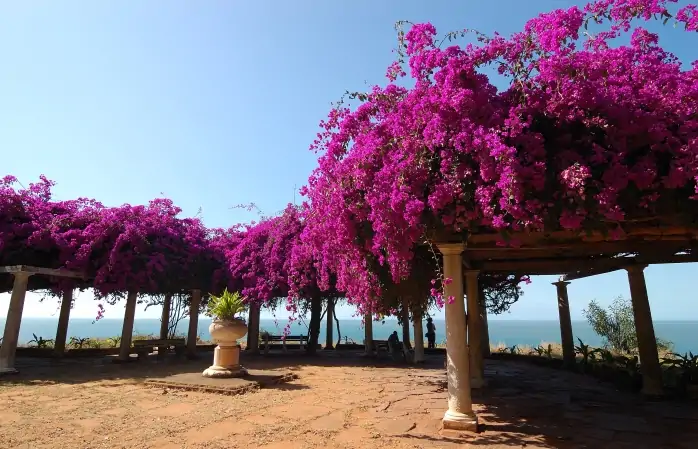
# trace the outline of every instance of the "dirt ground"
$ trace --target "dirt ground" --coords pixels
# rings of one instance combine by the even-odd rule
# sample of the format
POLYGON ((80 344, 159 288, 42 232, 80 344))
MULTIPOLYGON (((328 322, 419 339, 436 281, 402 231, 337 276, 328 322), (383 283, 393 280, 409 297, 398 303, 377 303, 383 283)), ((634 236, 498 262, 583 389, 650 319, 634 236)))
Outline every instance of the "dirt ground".
POLYGON ((20 360, 21 374, 0 379, 0 448, 45 449, 114 448, 418 448, 694 448, 698 447, 698 409, 695 405, 671 403, 646 403, 639 397, 614 391, 612 387, 579 375, 512 362, 488 361, 486 373, 488 387, 474 393, 475 408, 483 425, 482 433, 466 435, 439 430, 447 404, 443 357, 432 357, 424 367, 397 366, 343 352, 311 358, 296 354, 247 357, 242 361, 249 368, 291 370, 300 377, 294 381, 238 396, 231 396, 148 387, 143 383, 146 378, 199 371, 208 365, 207 360, 193 362, 170 360, 163 362, 146 361, 123 366, 92 360, 58 362, 20 360))

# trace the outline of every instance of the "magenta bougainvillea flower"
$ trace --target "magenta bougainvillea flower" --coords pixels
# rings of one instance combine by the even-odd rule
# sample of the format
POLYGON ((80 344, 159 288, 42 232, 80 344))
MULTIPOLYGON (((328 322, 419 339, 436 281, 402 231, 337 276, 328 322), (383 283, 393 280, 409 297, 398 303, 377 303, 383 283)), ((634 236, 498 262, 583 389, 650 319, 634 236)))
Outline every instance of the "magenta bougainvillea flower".
POLYGON ((532 18, 521 31, 508 38, 498 35, 488 37, 468 30, 439 37, 430 23, 412 25, 407 32, 399 31, 398 60, 387 68, 388 84, 374 87, 368 93, 351 95, 360 102, 353 108, 342 102, 330 112, 311 148, 322 155, 305 191, 310 201, 303 238, 313 249, 321 273, 336 273, 337 287, 359 306, 381 294, 380 282, 367 261, 388 265, 395 281, 408 276, 415 246, 437 231, 455 232, 488 230, 502 233, 502 244, 517 244, 506 238, 510 232, 552 230, 601 230, 618 234, 627 220, 695 210, 698 151, 698 63, 685 68, 676 57, 659 46, 659 37, 636 24, 650 20, 677 23, 690 33, 698 29, 696 6, 688 6, 671 13, 669 0, 599 0, 580 8, 561 9, 532 18), (509 84, 499 91, 482 70, 493 65, 509 84), (465 35, 474 35, 478 42, 462 46, 445 44, 465 35), (614 45, 613 39, 627 32, 631 35, 628 45, 614 45))

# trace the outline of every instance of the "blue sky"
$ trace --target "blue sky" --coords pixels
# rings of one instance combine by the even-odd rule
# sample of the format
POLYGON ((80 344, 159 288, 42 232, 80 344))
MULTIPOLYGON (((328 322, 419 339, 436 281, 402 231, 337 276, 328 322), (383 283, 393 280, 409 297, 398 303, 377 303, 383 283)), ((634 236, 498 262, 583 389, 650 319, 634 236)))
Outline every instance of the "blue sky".
MULTIPOLYGON (((304 184, 317 159, 308 148, 331 104, 346 90, 364 90, 369 84, 384 83, 385 68, 392 60, 395 43, 394 23, 398 20, 431 21, 442 32, 465 28, 511 34, 537 13, 578 2, 558 0, 439 1, 259 1, 251 2, 215 0, 201 2, 178 0, 139 2, 89 2, 64 0, 60 2, 4 2, 0 19, 0 146, 3 155, 0 175, 13 174, 26 184, 42 174, 57 182, 56 198, 94 197, 109 205, 145 202, 162 194, 174 200, 189 216, 201 211, 208 226, 227 226, 256 217, 232 206, 253 201, 268 215, 280 210, 294 198, 294 189, 304 184)), ((692 282, 698 271, 695 264, 651 267, 645 272, 655 319, 698 319, 698 307, 692 282)), ((592 298, 608 304, 616 295, 629 295, 624 271, 575 282, 569 287, 573 318, 582 318, 581 311, 592 298)), ((557 319, 552 277, 534 278, 523 299, 503 319, 557 319)), ((697 38, 668 27, 662 30, 663 43, 685 61, 696 60, 697 38)), ((53 316, 56 312, 55 301, 40 305, 36 295, 28 295, 25 316, 53 316)), ((77 299, 73 316, 94 317, 95 304, 85 292, 77 299)), ((9 296, 0 294, 0 317, 5 315, 9 296)), ((157 310, 137 311, 139 317, 157 317, 157 310)), ((107 309, 107 317, 119 318, 122 308, 107 309)), ((340 315, 352 316, 352 309, 343 308, 340 315)))

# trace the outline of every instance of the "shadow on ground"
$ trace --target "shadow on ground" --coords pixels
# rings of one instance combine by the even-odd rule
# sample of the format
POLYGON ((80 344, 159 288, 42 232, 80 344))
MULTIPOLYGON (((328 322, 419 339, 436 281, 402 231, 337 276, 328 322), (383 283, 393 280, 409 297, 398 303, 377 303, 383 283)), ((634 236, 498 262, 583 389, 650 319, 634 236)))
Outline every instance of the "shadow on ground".
MULTIPOLYGON (((75 384, 105 380, 127 380, 140 381, 187 373, 201 372, 210 366, 213 356, 212 352, 204 352, 195 360, 169 355, 159 360, 153 354, 141 360, 132 359, 129 363, 112 363, 113 357, 59 359, 18 357, 16 365, 20 373, 0 377, 0 385, 5 384, 37 385, 44 384, 75 384)), ((415 366, 394 362, 386 355, 375 357, 367 357, 360 353, 345 351, 321 351, 314 355, 308 355, 301 351, 275 352, 265 355, 261 354, 253 355, 242 352, 241 362, 246 368, 256 370, 276 370, 295 371, 307 366, 323 367, 336 366, 376 368, 393 368, 397 367, 416 370, 425 369, 443 368, 443 356, 430 356, 424 365, 415 366)))

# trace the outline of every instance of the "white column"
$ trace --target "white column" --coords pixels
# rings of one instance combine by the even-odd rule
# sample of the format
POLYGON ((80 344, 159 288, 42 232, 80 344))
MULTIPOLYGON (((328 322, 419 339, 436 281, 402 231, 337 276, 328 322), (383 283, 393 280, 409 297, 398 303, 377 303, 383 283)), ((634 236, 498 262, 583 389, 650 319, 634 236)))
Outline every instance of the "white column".
POLYGON ((372 354, 374 349, 373 346, 373 333, 372 329, 373 317, 371 313, 366 313, 364 318, 365 324, 365 340, 364 338, 365 352, 367 354, 372 354))
POLYGON ((476 270, 467 270, 465 274, 466 278, 467 300, 468 317, 467 322, 468 343, 470 359, 471 388, 480 388, 485 384, 484 377, 484 363, 482 351, 482 319, 480 307, 478 277, 480 272, 476 270))
POLYGON ((655 397, 663 396, 663 388, 662 371, 658 356, 658 352, 649 302, 644 274, 645 266, 638 265, 625 268, 628 274, 638 345, 638 350, 640 358, 640 367, 643 378, 642 394, 646 396, 655 397))
POLYGON ((15 366, 15 359, 25 298, 29 278, 31 274, 23 272, 13 273, 14 278, 14 282, 4 330, 2 345, 0 348, 0 375, 5 374, 17 373, 15 366))
POLYGON ((414 337, 415 343, 414 352, 414 356, 413 363, 423 363, 425 359, 424 354, 424 335, 422 319, 422 314, 421 310, 414 310, 413 313, 413 319, 414 337))
POLYGON ((443 267, 444 277, 452 279, 450 284, 444 286, 445 294, 447 298, 445 309, 447 357, 448 398, 448 410, 445 414, 443 420, 444 429, 472 431, 477 431, 478 421, 472 407, 468 346, 463 343, 467 341, 463 281, 462 253, 464 249, 464 244, 448 244, 437 244, 438 248, 443 255, 443 267), (449 301, 447 297, 453 297, 453 301, 449 301))
POLYGON ((130 291, 128 294, 125 308, 125 312, 122 330, 121 344, 120 348, 119 361, 129 361, 130 357, 132 338, 135 315, 135 311, 137 303, 137 292, 130 291))

